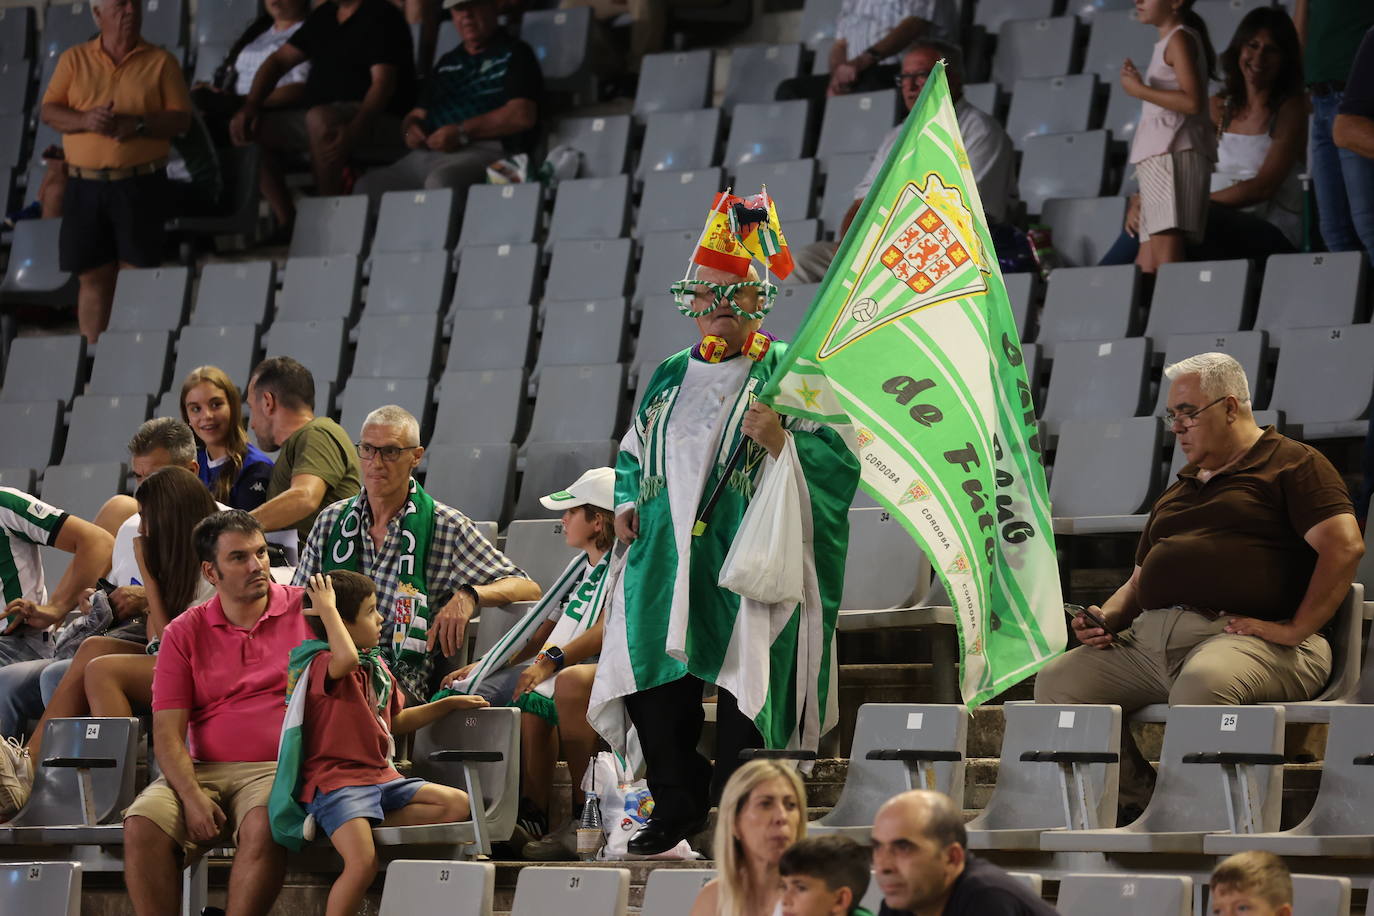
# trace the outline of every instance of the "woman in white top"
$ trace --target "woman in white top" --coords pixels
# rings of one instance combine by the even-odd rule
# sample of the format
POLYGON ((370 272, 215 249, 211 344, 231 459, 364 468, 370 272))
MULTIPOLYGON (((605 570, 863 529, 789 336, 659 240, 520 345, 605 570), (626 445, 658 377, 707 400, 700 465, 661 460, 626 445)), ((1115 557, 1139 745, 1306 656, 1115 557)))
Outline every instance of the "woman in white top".
POLYGON ((691 916, 761 916, 782 913, 780 859, 788 847, 805 836, 807 823, 805 788, 793 767, 774 760, 753 760, 740 767, 729 779, 722 793, 713 844, 718 876, 702 888, 691 910, 691 916))

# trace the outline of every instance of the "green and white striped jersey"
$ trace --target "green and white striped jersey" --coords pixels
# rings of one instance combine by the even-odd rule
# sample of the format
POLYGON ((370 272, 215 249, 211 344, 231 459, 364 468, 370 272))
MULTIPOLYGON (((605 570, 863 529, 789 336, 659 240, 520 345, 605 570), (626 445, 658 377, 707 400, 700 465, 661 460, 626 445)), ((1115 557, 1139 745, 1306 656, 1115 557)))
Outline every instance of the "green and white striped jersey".
POLYGON ((6 487, 0 487, 0 557, 0 583, 3 587, 3 600, 5 604, 19 597, 25 597, 38 603, 46 603, 47 595, 40 558, 39 546, 53 546, 68 514, 24 492, 6 487))

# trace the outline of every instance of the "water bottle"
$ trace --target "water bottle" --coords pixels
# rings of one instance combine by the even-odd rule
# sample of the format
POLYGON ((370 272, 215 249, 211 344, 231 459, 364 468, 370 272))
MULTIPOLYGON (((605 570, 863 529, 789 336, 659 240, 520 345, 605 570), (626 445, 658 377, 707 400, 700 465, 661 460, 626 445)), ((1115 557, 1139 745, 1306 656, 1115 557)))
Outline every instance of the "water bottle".
POLYGON ((598 795, 593 791, 586 791, 583 810, 577 833, 577 853, 581 860, 590 861, 595 859, 604 842, 603 828, 598 795))

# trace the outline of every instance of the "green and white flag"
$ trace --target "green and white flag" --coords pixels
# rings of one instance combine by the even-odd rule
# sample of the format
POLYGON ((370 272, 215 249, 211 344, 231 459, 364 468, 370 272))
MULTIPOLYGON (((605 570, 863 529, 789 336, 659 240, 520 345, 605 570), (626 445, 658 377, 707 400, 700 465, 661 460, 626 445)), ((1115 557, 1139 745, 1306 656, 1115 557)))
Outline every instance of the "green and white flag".
POLYGON ((760 396, 777 410, 854 431, 849 445, 859 459, 863 484, 904 526, 925 551, 947 587, 958 621, 962 661, 961 684, 964 701, 974 707, 1024 679, 1064 650, 1066 635, 1046 485, 1033 405, 1012 315, 942 67, 933 72, 839 249, 795 342, 760 396))

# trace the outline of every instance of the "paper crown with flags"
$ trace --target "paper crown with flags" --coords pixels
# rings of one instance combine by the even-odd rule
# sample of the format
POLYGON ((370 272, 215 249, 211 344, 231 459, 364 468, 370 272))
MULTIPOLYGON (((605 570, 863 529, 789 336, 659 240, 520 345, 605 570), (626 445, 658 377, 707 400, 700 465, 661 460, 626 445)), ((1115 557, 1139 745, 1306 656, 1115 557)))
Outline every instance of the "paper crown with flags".
POLYGON ((689 317, 700 317, 710 313, 714 307, 698 310, 692 308, 692 301, 701 282, 694 277, 701 266, 715 269, 738 276, 746 276, 753 261, 758 260, 763 266, 763 280, 743 280, 717 291, 717 295, 726 298, 735 312, 743 317, 763 317, 772 307, 778 292, 770 277, 787 278, 794 266, 789 247, 783 234, 775 205, 764 186, 759 193, 746 198, 732 194, 730 189, 717 194, 683 279, 671 285, 670 290, 680 311, 689 317), (734 293, 744 287, 758 288, 760 305, 757 311, 747 312, 735 304, 734 293))

